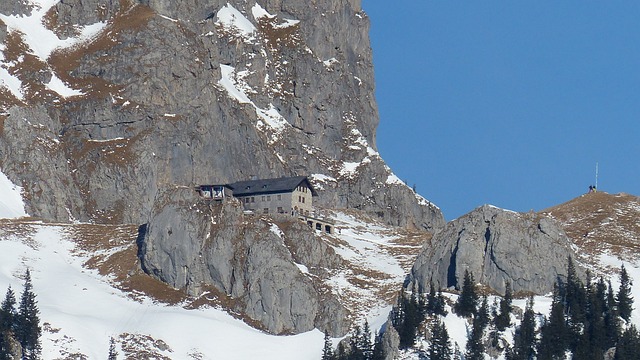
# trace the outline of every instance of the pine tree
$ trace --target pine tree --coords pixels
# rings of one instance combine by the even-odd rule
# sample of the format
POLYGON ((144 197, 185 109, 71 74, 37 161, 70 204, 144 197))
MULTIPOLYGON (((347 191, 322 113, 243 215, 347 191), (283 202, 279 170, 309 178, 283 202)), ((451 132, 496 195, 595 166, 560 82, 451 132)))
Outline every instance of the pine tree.
POLYGON ((334 356, 335 359, 338 360, 347 360, 348 358, 347 352, 343 343, 341 342, 340 342, 337 347, 337 350, 335 355, 334 356))
POLYGON ((419 310, 419 306, 416 298, 413 294, 408 300, 405 296, 401 299, 403 312, 403 317, 400 325, 396 327, 400 338, 400 348, 404 349, 412 347, 415 343, 416 336, 418 328, 423 319, 423 317, 419 310))
POLYGON ((526 360, 533 359, 535 355, 535 342, 536 338, 535 329, 535 315, 533 309, 534 302, 533 297, 529 297, 521 323, 516 329, 514 336, 514 345, 511 351, 510 360, 526 360))
POLYGON ((25 277, 25 281, 16 319, 16 337, 23 349, 23 360, 34 360, 40 358, 41 348, 40 341, 41 329, 39 325, 39 310, 37 306, 36 295, 34 294, 29 270, 26 271, 25 277))
POLYGON ((0 332, 13 331, 15 326, 16 312, 16 300, 15 295, 13 291, 9 285, 5 297, 0 307, 0 332))
POLYGON ((429 360, 451 360, 452 356, 452 351, 449 336, 444 322, 436 320, 433 325, 431 331, 432 333, 431 338, 431 342, 429 346, 427 351, 429 360))
POLYGON ((445 316, 447 315, 447 312, 445 308, 445 299, 441 289, 439 289, 437 293, 436 300, 435 308, 434 310, 436 315, 445 316))
POLYGON ((463 284, 460 296, 454 305, 454 310, 457 315, 463 317, 469 317, 475 314, 479 297, 475 287, 475 281, 472 274, 465 270, 463 284))
POLYGON ((484 295, 481 307, 477 310, 473 320, 473 324, 472 331, 467 342, 466 353, 465 359, 470 360, 483 360, 484 358, 485 347, 483 340, 484 331, 490 320, 489 315, 488 299, 484 295))
POLYGON ((629 322, 633 308, 633 299, 631 295, 631 287, 632 283, 630 278, 623 263, 621 267, 620 276, 620 286, 619 291, 617 295, 617 299, 618 309, 619 316, 627 322, 629 322))
POLYGON ((499 307, 499 313, 495 316, 494 321, 497 331, 503 331, 511 325, 511 321, 510 317, 512 309, 512 292, 510 282, 506 282, 505 296, 501 299, 499 307))
POLYGON ((637 330, 634 325, 631 325, 622 335, 616 347, 616 350, 614 360, 640 360, 640 336, 637 330))
POLYGON ((436 291, 434 286, 433 281, 430 281, 429 288, 429 292, 427 296, 426 312, 429 314, 436 314, 437 298, 436 291))
POLYGON ((540 331, 541 335, 537 350, 538 355, 536 359, 545 360, 561 359, 567 347, 567 329, 564 314, 564 304, 561 298, 559 287, 556 283, 554 286, 554 293, 549 317, 542 326, 540 331))
MULTIPOLYGON (((328 334, 328 333, 325 332, 324 337, 324 344, 323 351, 322 360, 332 360, 334 355, 333 353, 333 349, 331 339, 328 334)), ((111 357, 112 352, 110 347, 110 355, 109 360, 113 360, 115 359, 115 355, 111 357)), ((115 349, 113 337, 111 340, 111 344, 115 351, 115 349)))
POLYGON ((352 360, 364 360, 364 355, 360 346, 361 343, 362 333, 360 326, 356 325, 353 331, 352 336, 350 340, 350 344, 349 359, 352 360))
POLYGON ((384 335, 380 334, 379 335, 375 337, 374 343, 373 354, 372 360, 383 360, 385 359, 385 355, 383 343, 383 336, 384 335))
POLYGON ((564 290, 565 294, 564 307, 565 314, 569 316, 569 326, 573 328, 584 322, 586 303, 586 293, 585 288, 582 282, 578 277, 575 266, 571 258, 569 256, 567 266, 567 282, 564 290))
MULTIPOLYGON (((117 360, 117 354, 115 340, 112 336, 110 339, 110 344, 109 351, 108 360, 117 360)), ((326 360, 331 360, 330 358, 326 360)), ((325 360, 324 358, 323 356, 323 360, 325 360)))
POLYGON ((610 281, 608 281, 608 287, 606 299, 606 309, 604 317, 604 321, 606 340, 605 348, 610 348, 614 346, 618 340, 620 336, 620 323, 617 311, 617 303, 615 299, 614 291, 610 281))
POLYGON ((371 342, 371 333, 369 325, 367 320, 365 320, 361 336, 359 340, 359 346, 360 350, 363 355, 363 360, 372 360, 373 356, 373 345, 371 342))

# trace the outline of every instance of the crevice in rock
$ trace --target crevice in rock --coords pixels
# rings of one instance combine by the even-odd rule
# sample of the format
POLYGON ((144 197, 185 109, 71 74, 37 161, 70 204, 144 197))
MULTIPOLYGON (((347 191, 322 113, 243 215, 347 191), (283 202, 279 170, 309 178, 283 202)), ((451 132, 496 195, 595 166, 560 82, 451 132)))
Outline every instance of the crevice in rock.
POLYGON ((456 262, 457 254, 459 246, 459 238, 460 240, 459 236, 455 246, 455 247, 451 255, 450 261, 447 272, 447 288, 451 287, 455 287, 457 283, 456 274, 456 262))

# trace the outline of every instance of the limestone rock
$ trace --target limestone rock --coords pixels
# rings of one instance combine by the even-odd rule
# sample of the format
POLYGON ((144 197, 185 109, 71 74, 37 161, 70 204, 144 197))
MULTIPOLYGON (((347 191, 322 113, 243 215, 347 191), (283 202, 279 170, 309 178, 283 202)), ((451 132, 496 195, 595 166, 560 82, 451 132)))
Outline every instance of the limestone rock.
POLYGON ((239 202, 230 198, 222 205, 212 205, 198 198, 192 188, 176 188, 161 195, 157 200, 157 206, 147 228, 139 253, 144 270, 176 288, 182 289, 195 297, 211 286, 231 303, 233 311, 244 315, 245 319, 272 333, 279 334, 300 333, 317 327, 335 336, 342 335, 347 331, 347 311, 330 293, 323 291, 321 284, 316 284, 310 274, 318 274, 341 265, 341 258, 303 223, 285 216, 279 219, 263 218, 256 215, 245 215, 239 202))
MULTIPOLYGON (((75 36, 80 27, 104 22, 104 31, 88 42, 55 52, 39 66, 21 66, 16 76, 29 84, 24 101, 0 98, 0 114, 6 114, 5 132, 0 119, 0 168, 27 193, 29 214, 57 221, 79 220, 100 223, 145 223, 150 216, 157 193, 176 184, 185 186, 297 175, 315 175, 330 180, 321 187, 319 205, 332 208, 356 208, 376 215, 390 224, 423 228, 434 233, 445 225, 441 212, 397 181, 376 150, 375 137, 378 115, 374 95, 372 56, 368 37, 369 21, 358 0, 328 0, 310 3, 288 0, 243 1, 161 0, 126 1, 62 0, 48 12, 47 25, 61 39, 75 36), (84 95, 65 98, 44 86, 54 75, 84 95), (223 10, 232 9, 255 30, 249 34, 221 20, 223 10), (48 133, 48 138, 36 138, 22 122, 29 121, 48 133), (239 101, 228 88, 242 89, 247 98, 239 101), (52 157, 40 156, 46 146, 52 148, 52 157), (44 188, 50 193, 44 199, 39 196, 44 188), (260 17, 262 11, 272 15, 260 17)), ((29 13, 27 1, 2 2, 0 13, 29 13)), ((29 54, 27 45, 16 50, 29 54)))
POLYGON ((384 332, 382 335, 382 345, 384 356, 384 360, 394 360, 398 358, 399 354, 400 338, 398 333, 396 329, 391 325, 391 321, 389 319, 384 326, 384 332))
POLYGON ((533 213, 517 213, 485 205, 447 224, 444 230, 434 236, 430 246, 426 246, 418 257, 410 275, 410 286, 416 285, 421 289, 428 291, 430 281, 442 288, 461 287, 465 269, 473 274, 477 281, 499 293, 504 293, 506 283, 510 282, 514 292, 542 294, 551 291, 556 279, 566 277, 567 258, 576 259, 567 237, 559 225, 549 217, 533 213))

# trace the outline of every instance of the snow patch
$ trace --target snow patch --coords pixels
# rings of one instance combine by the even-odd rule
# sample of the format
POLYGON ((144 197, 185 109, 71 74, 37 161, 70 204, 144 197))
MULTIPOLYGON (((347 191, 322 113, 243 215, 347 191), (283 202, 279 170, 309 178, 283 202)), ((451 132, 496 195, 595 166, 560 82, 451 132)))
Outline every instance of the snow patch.
POLYGON ((340 62, 335 58, 330 58, 330 59, 323 61, 324 65, 329 68, 334 64, 340 62))
POLYGON ((15 15, 6 15, 0 14, 0 18, 7 26, 8 31, 18 31, 24 34, 23 38, 25 42, 31 49, 33 54, 45 63, 53 51, 60 48, 68 48, 84 41, 91 39, 102 31, 106 27, 106 22, 99 22, 82 27, 76 26, 79 31, 80 35, 76 37, 72 37, 62 40, 52 31, 46 28, 44 22, 44 17, 49 10, 59 2, 59 0, 32 0, 31 3, 36 5, 32 10, 31 14, 27 16, 15 15))
POLYGON ((126 333, 149 337, 166 342, 169 349, 162 353, 173 359, 229 359, 233 360, 262 358, 269 359, 304 360, 320 359, 322 350, 323 334, 317 330, 293 336, 274 336, 255 329, 220 310, 212 308, 188 309, 177 306, 159 304, 146 297, 135 300, 109 284, 109 280, 93 270, 82 267, 87 259, 77 254, 75 244, 69 240, 63 227, 34 224, 30 226, 32 247, 16 237, 0 240, 0 291, 5 291, 8 285, 18 292, 24 282, 16 276, 23 274, 27 267, 31 270, 33 286, 39 305, 41 322, 50 324, 51 331, 42 331, 43 360, 66 358, 69 353, 82 353, 89 359, 100 359, 108 352, 110 336, 119 339, 120 334, 126 333))
MULTIPOLYGON (((276 15, 271 14, 266 11, 263 7, 256 3, 251 10, 254 19, 258 21, 262 18, 275 19, 276 15)), ((272 26, 277 29, 281 29, 297 25, 299 22, 299 20, 284 19, 283 23, 272 26)))
POLYGON ((228 3, 217 12, 217 19, 216 24, 232 32, 236 33, 247 41, 254 40, 254 35, 256 31, 256 27, 239 11, 230 4, 228 3))
POLYGON ((337 180, 334 178, 330 176, 323 174, 313 174, 309 176, 309 177, 311 181, 314 186, 315 187, 320 190, 325 190, 324 185, 331 183, 337 184, 337 180))
POLYGON ((282 230, 275 224, 271 224, 270 229, 270 231, 280 238, 283 239, 284 239, 284 234, 282 230))
POLYGON ((241 103, 251 104, 255 109, 258 119, 256 126, 261 130, 266 130, 265 127, 268 127, 273 132, 271 142, 277 141, 281 132, 285 130, 289 124, 286 120, 277 110, 273 104, 269 104, 269 108, 265 109, 259 107, 253 103, 242 88, 249 88, 247 84, 239 80, 236 80, 236 76, 235 68, 228 65, 220 64, 222 77, 217 83, 223 87, 232 98, 241 103))
POLYGON ((16 218, 28 216, 25 210, 22 194, 22 188, 12 183, 4 173, 0 169, 0 218, 16 218))
POLYGON ((53 73, 50 82, 45 86, 49 89, 57 93, 63 97, 67 98, 68 97, 84 95, 85 94, 81 91, 71 88, 54 74, 53 73))

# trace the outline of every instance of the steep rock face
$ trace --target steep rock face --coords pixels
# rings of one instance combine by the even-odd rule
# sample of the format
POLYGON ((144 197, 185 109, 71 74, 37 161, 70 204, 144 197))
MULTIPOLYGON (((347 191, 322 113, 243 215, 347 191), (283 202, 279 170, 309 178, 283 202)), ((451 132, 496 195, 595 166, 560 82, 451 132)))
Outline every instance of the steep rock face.
MULTIPOLYGON (((157 194, 176 184, 190 186, 203 183, 223 183, 251 178, 312 174, 321 193, 320 205, 336 208, 356 208, 375 214, 390 224, 436 230, 445 225, 441 212, 409 189, 393 175, 375 150, 375 129, 378 122, 368 30, 368 18, 361 10, 359 1, 335 0, 307 3, 296 1, 166 1, 64 0, 42 13, 48 29, 60 39, 82 39, 80 28, 87 26, 101 29, 90 39, 37 56, 30 53, 32 45, 12 24, 4 37, 4 59, 10 74, 22 84, 21 90, 0 92, 0 169, 25 190, 30 214, 60 221, 73 219, 103 223, 147 223, 157 194), (54 79, 61 79, 67 89, 51 86, 54 79)), ((19 1, 0 8, 3 14, 25 13, 40 14, 19 1)))
POLYGON ((551 291, 556 280, 566 276, 567 258, 575 258, 566 235, 555 221, 548 217, 533 213, 516 213, 485 205, 464 216, 449 223, 444 230, 434 236, 431 246, 425 247, 411 270, 410 281, 421 289, 428 290, 430 280, 442 288, 452 287, 461 288, 465 270, 473 274, 477 281, 500 293, 504 293, 506 283, 510 282, 514 291, 541 294, 551 291))
POLYGON ((269 218, 261 218, 256 215, 244 215, 240 203, 232 199, 221 205, 210 204, 198 198, 192 189, 178 188, 163 193, 156 201, 157 206, 149 224, 139 254, 146 271, 174 287, 184 290, 195 297, 212 288, 230 305, 231 309, 257 325, 272 333, 300 333, 317 327, 337 336, 345 333, 347 329, 346 311, 331 294, 313 279, 340 265, 342 260, 304 224, 296 220, 284 217, 275 223, 269 218))

